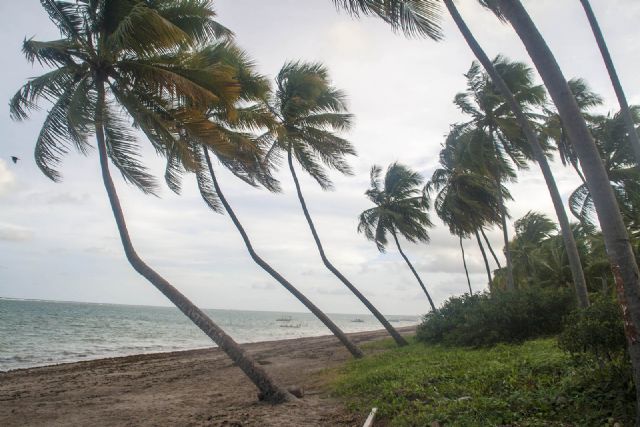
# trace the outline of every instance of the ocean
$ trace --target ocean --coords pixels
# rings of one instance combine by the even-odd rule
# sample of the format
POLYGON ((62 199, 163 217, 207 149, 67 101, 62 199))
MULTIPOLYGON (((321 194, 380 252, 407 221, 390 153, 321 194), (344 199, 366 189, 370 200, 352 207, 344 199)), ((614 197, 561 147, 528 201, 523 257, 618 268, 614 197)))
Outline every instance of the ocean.
MULTIPOLYGON (((214 343, 194 325, 176 308, 66 302, 0 299, 0 371, 111 357, 212 347, 214 343)), ((219 325, 238 342, 244 343, 326 335, 331 332, 310 313, 250 311, 208 309, 204 311, 219 325)), ((331 319, 345 332, 354 332, 381 329, 382 327, 372 315, 357 314, 330 314, 331 319)), ((393 326, 399 327, 417 324, 420 320, 418 316, 387 316, 393 326)))

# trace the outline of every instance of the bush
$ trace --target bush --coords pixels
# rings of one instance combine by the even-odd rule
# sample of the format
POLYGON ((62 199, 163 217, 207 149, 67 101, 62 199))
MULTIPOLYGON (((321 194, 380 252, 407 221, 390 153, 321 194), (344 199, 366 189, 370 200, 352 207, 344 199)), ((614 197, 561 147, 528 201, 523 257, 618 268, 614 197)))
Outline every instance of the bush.
POLYGON ((595 299, 588 309, 574 311, 564 318, 564 328, 558 339, 559 347, 569 353, 575 359, 594 358, 600 362, 622 358, 626 358, 626 342, 622 317, 618 304, 610 298, 595 299))
POLYGON ((575 306, 573 293, 564 289, 528 289, 510 292, 499 291, 489 294, 466 295, 451 298, 439 309, 426 315, 423 322, 417 329, 417 339, 425 343, 475 347, 490 346, 499 343, 516 343, 532 338, 557 334, 562 330, 562 320, 575 306))

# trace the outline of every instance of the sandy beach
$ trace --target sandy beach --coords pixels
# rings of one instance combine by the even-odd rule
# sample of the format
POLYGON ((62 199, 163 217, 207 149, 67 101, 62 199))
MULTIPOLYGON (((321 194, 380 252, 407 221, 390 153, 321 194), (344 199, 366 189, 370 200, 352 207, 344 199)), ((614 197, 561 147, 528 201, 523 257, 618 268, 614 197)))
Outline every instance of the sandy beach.
MULTIPOLYGON (((113 358, 12 371, 0 374, 0 423, 7 426, 42 425, 189 425, 226 426, 360 426, 366 414, 350 414, 339 401, 327 395, 325 380, 320 373, 326 369, 337 366, 351 357, 334 336, 324 336, 247 344, 243 346, 284 386, 298 386, 304 388, 305 396, 296 402, 275 406, 259 402, 256 397, 257 389, 225 355, 217 349, 208 349, 113 358)), ((387 334, 384 330, 349 334, 356 343, 364 343, 386 338, 387 334)), ((414 326, 401 329, 404 334, 414 332, 414 326)))

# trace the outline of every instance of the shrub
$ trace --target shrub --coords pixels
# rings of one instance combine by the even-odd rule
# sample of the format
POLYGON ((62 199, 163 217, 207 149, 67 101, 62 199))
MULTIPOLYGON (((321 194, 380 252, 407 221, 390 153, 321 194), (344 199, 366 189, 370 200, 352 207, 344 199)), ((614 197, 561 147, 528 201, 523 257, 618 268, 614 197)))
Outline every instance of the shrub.
POLYGON ((564 289, 528 289, 510 292, 499 291, 489 294, 464 295, 459 297, 453 297, 446 301, 441 308, 426 315, 423 322, 417 329, 417 339, 426 343, 476 347, 493 345, 499 343, 514 343, 537 337, 558 334, 562 329, 562 320, 575 306, 573 293, 564 289))
POLYGON ((558 339, 559 347, 572 355, 573 359, 594 358, 601 362, 625 357, 626 342, 622 317, 618 304, 610 298, 602 298, 595 299, 588 309, 572 311, 564 320, 564 328, 558 339))

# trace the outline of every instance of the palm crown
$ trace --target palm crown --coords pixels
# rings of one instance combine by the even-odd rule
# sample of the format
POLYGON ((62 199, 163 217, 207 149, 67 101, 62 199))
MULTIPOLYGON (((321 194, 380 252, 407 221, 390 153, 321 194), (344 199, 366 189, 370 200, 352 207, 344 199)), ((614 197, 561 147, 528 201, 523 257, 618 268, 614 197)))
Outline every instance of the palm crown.
POLYGON ((231 37, 231 32, 216 22, 209 0, 117 0, 108 2, 96 0, 63 1, 41 0, 43 6, 61 31, 62 39, 43 42, 27 39, 23 45, 23 51, 28 60, 54 69, 29 81, 16 94, 9 104, 13 119, 22 120, 43 100, 53 103, 45 120, 35 146, 35 160, 45 175, 56 181, 62 178, 57 168, 63 156, 73 147, 85 155, 90 148, 88 140, 98 126, 104 134, 108 155, 127 180, 145 192, 154 192, 155 184, 138 157, 138 141, 125 120, 127 116, 148 138, 160 154, 179 153, 185 157, 188 153, 177 144, 178 128, 175 123, 179 117, 171 113, 186 105, 202 105, 214 102, 232 105, 238 95, 238 86, 231 69, 223 65, 210 63, 200 45, 217 37, 231 37))
POLYGON ((347 111, 345 94, 331 85, 326 67, 318 63, 287 62, 276 77, 276 92, 270 104, 279 126, 271 134, 272 144, 264 161, 270 163, 277 161, 283 151, 294 157, 305 171, 315 179, 323 189, 332 189, 332 183, 325 170, 325 166, 345 174, 351 174, 351 169, 345 159, 346 155, 355 155, 355 150, 349 141, 337 135, 351 127, 353 117, 347 111))
POLYGON ((421 190, 423 179, 419 174, 398 163, 393 163, 388 168, 382 181, 382 169, 378 166, 373 166, 370 173, 371 187, 364 193, 376 206, 365 211, 360 215, 358 228, 358 232, 364 233, 367 239, 374 241, 380 251, 384 252, 387 241, 387 232, 394 236, 399 234, 411 242, 426 242, 430 240, 427 229, 432 226, 428 213, 429 201, 426 195, 421 190))

